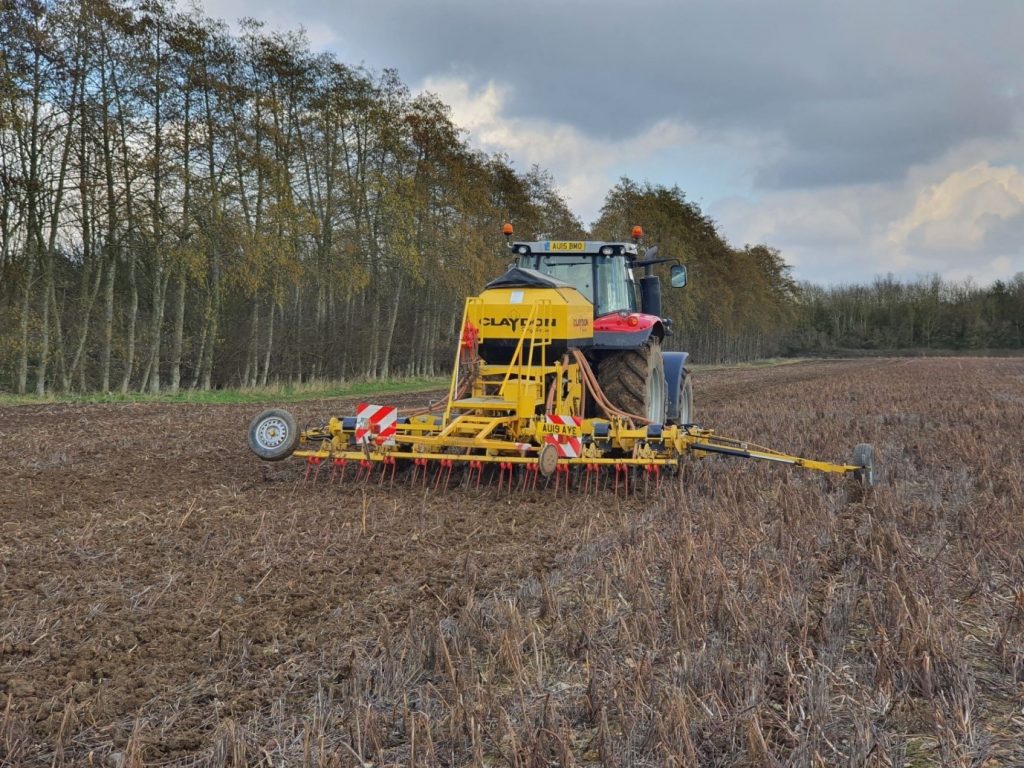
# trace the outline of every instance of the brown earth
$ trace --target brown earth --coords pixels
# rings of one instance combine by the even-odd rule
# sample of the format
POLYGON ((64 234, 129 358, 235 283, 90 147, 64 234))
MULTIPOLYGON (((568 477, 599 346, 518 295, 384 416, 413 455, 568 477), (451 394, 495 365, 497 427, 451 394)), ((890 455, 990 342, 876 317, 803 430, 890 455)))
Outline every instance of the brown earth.
MULTIPOLYGON (((813 457, 846 461, 854 443, 873 442, 886 460, 882 485, 866 493, 844 481, 778 466, 712 458, 686 467, 679 482, 632 497, 499 493, 493 488, 436 492, 399 486, 301 484, 299 463, 261 464, 244 447, 252 406, 138 405, 27 406, 0 408, 0 462, 6 478, 0 513, 0 759, 9 765, 565 765, 951 764, 1024 764, 1024 460, 1024 360, 930 359, 811 362, 773 368, 709 371, 696 382, 697 420, 720 431, 813 457)), ((320 401, 295 406, 300 423, 351 412, 354 401, 320 401)), ((404 407, 425 401, 419 395, 388 399, 404 407)))

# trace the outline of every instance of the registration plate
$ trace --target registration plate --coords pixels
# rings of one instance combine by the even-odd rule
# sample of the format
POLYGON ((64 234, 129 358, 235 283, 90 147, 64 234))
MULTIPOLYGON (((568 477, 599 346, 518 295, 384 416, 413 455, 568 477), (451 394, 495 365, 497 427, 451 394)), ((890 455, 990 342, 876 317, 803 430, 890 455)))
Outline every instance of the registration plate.
POLYGON ((585 241, 549 241, 547 244, 547 250, 554 252, 556 251, 567 252, 581 252, 585 251, 585 241))
POLYGON ((541 430, 542 434, 550 434, 574 438, 578 439, 582 437, 582 429, 580 425, 572 425, 547 422, 541 424, 541 430))

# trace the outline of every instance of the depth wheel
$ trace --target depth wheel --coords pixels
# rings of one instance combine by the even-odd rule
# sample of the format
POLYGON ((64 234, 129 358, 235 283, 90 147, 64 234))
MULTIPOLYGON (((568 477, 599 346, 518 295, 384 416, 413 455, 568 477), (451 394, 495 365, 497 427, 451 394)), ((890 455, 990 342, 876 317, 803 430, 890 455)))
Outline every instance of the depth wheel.
POLYGON ((553 445, 548 443, 541 448, 538 458, 538 467, 540 474, 546 478, 552 476, 556 470, 559 456, 557 448, 553 445))
POLYGON ((300 436, 295 418, 289 412, 282 409, 269 409, 256 416, 250 424, 248 432, 248 444, 253 453, 261 459, 267 461, 277 461, 285 459, 293 453, 297 446, 300 436))
POLYGON ((616 353, 601 361, 598 373, 598 381, 605 396, 612 405, 631 415, 643 417, 656 424, 665 424, 667 409, 667 388, 663 356, 659 341, 654 337, 636 349, 616 353))
POLYGON ((852 464, 859 468, 853 472, 854 478, 861 482, 865 487, 872 487, 876 485, 878 481, 878 477, 876 469, 876 460, 874 448, 871 444, 859 444, 854 448, 852 464))

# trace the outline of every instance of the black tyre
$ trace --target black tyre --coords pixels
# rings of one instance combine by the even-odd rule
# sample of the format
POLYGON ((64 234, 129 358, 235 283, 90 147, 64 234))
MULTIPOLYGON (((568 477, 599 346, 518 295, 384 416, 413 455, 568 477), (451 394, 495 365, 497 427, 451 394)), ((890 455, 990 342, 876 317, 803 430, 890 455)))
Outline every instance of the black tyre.
POLYGON ((606 358, 600 363, 598 378, 601 389, 610 403, 619 409, 631 415, 643 417, 654 423, 664 424, 667 411, 667 388, 662 350, 657 339, 653 338, 638 348, 616 353, 606 358))
POLYGON ((860 468, 854 471, 854 477, 864 485, 870 487, 876 485, 878 480, 875 457, 875 452, 873 446, 869 444, 859 444, 854 448, 852 464, 860 468))
POLYGON ((286 458, 294 452, 299 440, 299 432, 295 418, 288 412, 282 409, 269 409, 256 416, 249 425, 248 436, 248 444, 253 453, 261 459, 268 461, 278 461, 286 458))
POLYGON ((684 369, 684 375, 680 385, 680 389, 677 401, 679 405, 677 424, 685 425, 694 423, 693 389, 691 376, 684 369))

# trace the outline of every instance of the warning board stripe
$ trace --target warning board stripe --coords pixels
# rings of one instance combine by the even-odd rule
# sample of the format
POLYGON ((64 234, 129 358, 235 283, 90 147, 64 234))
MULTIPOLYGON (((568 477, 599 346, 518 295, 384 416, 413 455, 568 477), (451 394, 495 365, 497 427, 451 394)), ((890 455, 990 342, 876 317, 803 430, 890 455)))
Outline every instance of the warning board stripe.
POLYGON ((398 415, 396 407, 371 404, 359 403, 356 410, 356 419, 355 438, 357 443, 383 445, 383 444, 394 445, 394 439, 397 429, 397 421, 398 415))
MULTIPOLYGON (((544 437, 546 443, 554 445, 560 458, 578 458, 582 449, 581 439, 572 435, 562 434, 549 434, 544 437)), ((551 414, 546 417, 547 423, 561 426, 578 427, 582 424, 582 419, 578 417, 567 415, 551 414)))

